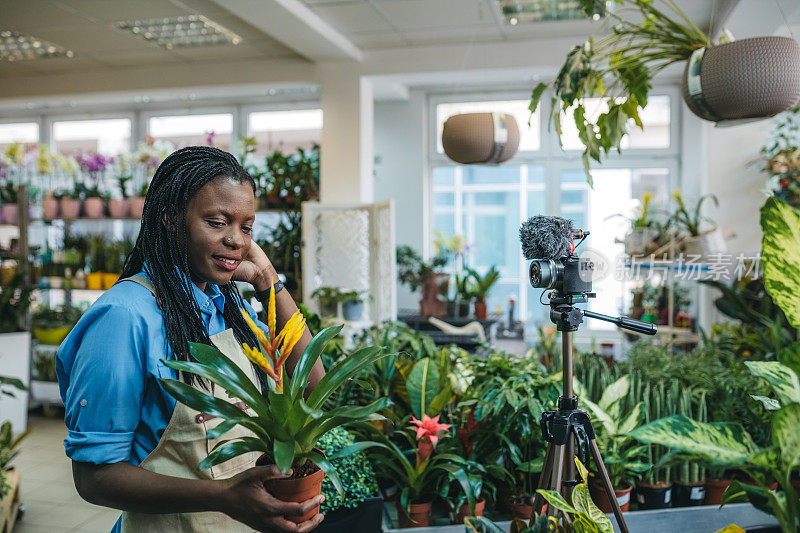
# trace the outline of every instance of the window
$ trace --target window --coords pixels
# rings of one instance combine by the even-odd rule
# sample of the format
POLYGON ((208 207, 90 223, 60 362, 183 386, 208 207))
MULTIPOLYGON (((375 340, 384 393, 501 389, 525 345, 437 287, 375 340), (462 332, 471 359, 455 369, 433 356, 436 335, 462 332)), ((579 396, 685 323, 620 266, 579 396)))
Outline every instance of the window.
MULTIPOLYGON (((520 95, 517 100, 505 94, 496 101, 452 103, 432 98, 430 116, 435 120, 437 139, 431 141, 429 151, 431 194, 431 243, 436 230, 448 236, 461 234, 469 247, 466 262, 482 274, 494 264, 501 271, 501 278, 490 293, 487 304, 491 313, 499 306, 506 313, 509 298, 515 298, 517 319, 533 324, 549 323, 546 306, 539 301, 542 291, 531 287, 528 278, 529 262, 522 257, 518 231, 521 222, 534 215, 557 215, 572 219, 577 227, 590 230, 592 234, 582 246, 601 253, 609 259, 611 269, 607 277, 595 284, 596 297, 588 307, 597 312, 616 316, 629 309, 629 289, 614 271, 616 258, 625 251, 622 241, 629 226, 625 216, 632 215, 645 191, 652 193, 654 205, 665 204, 677 183, 679 151, 675 138, 677 113, 671 104, 679 94, 674 88, 651 96, 648 106, 641 116, 646 129, 633 128, 623 142, 623 151, 592 172, 595 188, 589 188, 577 151, 581 148, 573 122, 567 118, 563 121, 565 151, 559 148, 555 134, 541 118, 549 115, 549 98, 545 95, 543 104, 531 118, 531 128, 527 129, 529 100, 520 95), (509 161, 499 166, 457 165, 443 155, 440 142, 442 126, 447 117, 458 112, 508 111, 515 115, 522 131, 519 152, 509 161)), ((611 329, 613 325, 593 320, 589 327, 594 330, 611 329)))
POLYGON ((233 128, 233 116, 229 113, 212 114, 151 117, 148 122, 148 134, 155 139, 171 142, 177 148, 200 145, 211 145, 226 151, 231 151, 231 140, 233 128))
POLYGON ((308 110, 268 111, 248 113, 248 136, 255 136, 257 143, 256 156, 264 156, 276 150, 286 153, 296 152, 298 148, 305 150, 321 143, 322 119, 322 109, 312 109, 308 110))
POLYGON ((0 152, 5 151, 9 144, 14 142, 31 143, 37 143, 39 139, 39 127, 37 123, 33 122, 25 122, 23 123, 8 123, 0 124, 0 152))
POLYGON ((53 123, 52 137, 55 150, 63 154, 76 155, 83 152, 96 152, 108 156, 114 156, 130 149, 131 126, 131 120, 127 118, 116 118, 112 119, 74 120, 57 121, 53 123))

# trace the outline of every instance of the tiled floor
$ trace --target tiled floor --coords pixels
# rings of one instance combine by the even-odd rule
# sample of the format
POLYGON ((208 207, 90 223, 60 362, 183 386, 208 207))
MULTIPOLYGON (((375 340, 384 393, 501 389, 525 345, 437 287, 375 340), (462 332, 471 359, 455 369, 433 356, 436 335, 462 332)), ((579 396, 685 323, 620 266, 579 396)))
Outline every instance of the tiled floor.
POLYGON ((13 533, 44 533, 65 532, 108 533, 120 515, 120 511, 92 505, 82 500, 76 491, 72 478, 71 463, 64 453, 62 441, 67 432, 62 419, 31 416, 29 424, 37 429, 21 443, 21 452, 13 462, 20 471, 21 478, 22 502, 26 509, 23 517, 17 523, 13 533))

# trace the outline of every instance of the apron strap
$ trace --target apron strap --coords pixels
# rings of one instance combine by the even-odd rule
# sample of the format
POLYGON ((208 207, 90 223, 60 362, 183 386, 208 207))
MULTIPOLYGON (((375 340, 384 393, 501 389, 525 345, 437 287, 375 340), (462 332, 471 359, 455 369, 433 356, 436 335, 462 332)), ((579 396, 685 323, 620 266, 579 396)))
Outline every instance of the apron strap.
POLYGON ((161 310, 161 300, 157 294, 156 295, 155 287, 151 280, 137 275, 132 276, 128 277, 118 280, 117 283, 127 281, 131 281, 136 283, 140 285, 149 290, 156 300, 157 305, 161 310))

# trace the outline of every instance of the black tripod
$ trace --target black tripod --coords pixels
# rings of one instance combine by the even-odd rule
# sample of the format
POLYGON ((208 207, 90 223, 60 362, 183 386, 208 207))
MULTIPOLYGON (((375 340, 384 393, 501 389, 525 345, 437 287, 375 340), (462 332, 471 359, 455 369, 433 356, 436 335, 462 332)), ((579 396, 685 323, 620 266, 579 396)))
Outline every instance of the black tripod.
MULTIPOLYGON (((577 484, 574 459, 576 455, 588 469, 592 457, 597 466, 604 489, 612 506, 621 533, 629 533, 600 453, 590 419, 585 411, 578 409, 578 400, 573 394, 573 380, 572 335, 583 321, 583 316, 611 322, 622 328, 654 336, 657 330, 655 325, 623 317, 612 317, 573 307, 577 303, 585 303, 594 293, 570 294, 564 295, 554 290, 550 294, 550 317, 562 335, 563 394, 559 397, 557 410, 544 412, 540 424, 543 436, 548 443, 538 489, 550 489, 560 493, 569 501, 572 488, 577 484)), ((534 501, 530 525, 532 526, 544 503, 544 498, 537 492, 534 501)), ((553 515, 554 509, 549 505, 547 515, 553 515)))

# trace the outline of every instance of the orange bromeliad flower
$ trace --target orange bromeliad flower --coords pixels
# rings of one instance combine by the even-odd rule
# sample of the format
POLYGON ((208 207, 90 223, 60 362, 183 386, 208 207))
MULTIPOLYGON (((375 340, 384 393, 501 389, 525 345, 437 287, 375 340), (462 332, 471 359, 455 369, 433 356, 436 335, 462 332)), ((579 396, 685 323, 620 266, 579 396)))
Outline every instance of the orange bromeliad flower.
POLYGON ((305 330, 305 319, 300 311, 296 311, 283 327, 280 332, 276 334, 277 322, 274 285, 271 285, 268 305, 267 320, 268 332, 265 332, 256 325, 244 308, 239 310, 250 328, 255 334, 259 342, 260 350, 243 343, 243 351, 250 360, 265 371, 269 377, 275 381, 277 391, 282 393, 283 366, 297 343, 301 338, 305 330))

